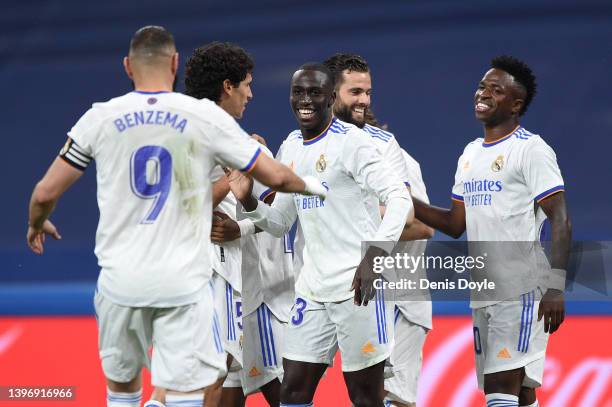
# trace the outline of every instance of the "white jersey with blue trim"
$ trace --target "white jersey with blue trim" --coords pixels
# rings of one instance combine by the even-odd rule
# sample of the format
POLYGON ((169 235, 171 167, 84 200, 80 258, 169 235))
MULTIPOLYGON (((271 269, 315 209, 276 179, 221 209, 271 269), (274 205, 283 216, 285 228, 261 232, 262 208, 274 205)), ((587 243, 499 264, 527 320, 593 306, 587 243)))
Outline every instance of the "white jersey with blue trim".
MULTIPOLYGON (((468 144, 459 159, 452 194, 453 199, 465 204, 467 237, 470 242, 526 242, 515 246, 521 255, 506 256, 503 266, 497 262, 486 270, 498 287, 495 299, 475 305, 476 297, 472 294, 472 306, 482 306, 529 292, 537 287, 541 278, 544 253, 538 244, 527 244, 539 240, 540 219, 536 219, 536 204, 551 195, 564 190, 564 184, 554 151, 541 137, 519 126, 508 135, 492 143, 486 143, 481 137, 468 144)), ((511 245, 496 245, 499 250, 510 251, 511 245)), ((489 252, 488 261, 492 259, 489 252)))
POLYGON ((280 161, 291 168, 301 177, 308 175, 316 177, 329 192, 324 202, 317 197, 298 194, 278 194, 271 208, 254 215, 257 224, 286 231, 299 218, 300 229, 303 234, 302 265, 295 286, 296 293, 319 302, 343 301, 353 297, 351 286, 355 271, 362 258, 361 241, 377 241, 396 242, 403 228, 403 221, 397 224, 385 223, 382 231, 379 204, 393 197, 406 200, 407 205, 411 205, 410 197, 402 180, 387 165, 379 151, 372 142, 370 136, 357 127, 334 118, 327 129, 317 137, 304 141, 299 129, 291 133, 282 145, 279 154, 280 161))
MULTIPOLYGON (((211 101, 195 99, 181 94, 168 92, 132 92, 104 103, 96 103, 79 120, 67 135, 79 146, 79 152, 96 160, 97 182, 97 196, 100 214, 95 250, 101 270, 97 288, 110 300, 121 305, 139 307, 171 307, 197 302, 211 275, 209 252, 212 204, 211 173, 216 164, 248 170, 253 167, 261 152, 259 145, 244 132, 232 117, 211 101)), ((71 159, 60 153, 66 161, 71 159)))
POLYGON ((383 156, 386 163, 401 179, 408 186, 410 177, 407 164, 401 148, 393 134, 389 132, 368 124, 364 124, 363 130, 370 135, 372 140, 383 156))
MULTIPOLYGON (((426 292, 423 297, 415 301, 398 301, 396 305, 402 313, 406 319, 415 324, 420 325, 428 329, 432 329, 432 305, 430 296, 426 292)), ((408 182, 410 186, 412 196, 428 204, 429 200, 423 179, 419 163, 403 149, 400 150, 408 170, 408 182)), ((423 256, 425 252, 427 244, 427 238, 414 241, 398 242, 397 250, 406 253, 413 258, 419 258, 423 256)), ((398 275, 398 278, 406 278, 415 279, 415 275, 420 276, 417 278, 427 278, 425 269, 421 267, 415 270, 413 276, 406 276, 398 275)))
MULTIPOLYGON (((287 233, 282 237, 276 237, 265 231, 241 238, 242 242, 242 276, 244 289, 242 295, 242 301, 243 315, 248 315, 257 310, 263 302, 280 321, 287 322, 289 318, 289 313, 295 297, 294 289, 293 260, 292 256, 293 252, 292 244, 287 233)), ((254 180, 252 195, 264 205, 264 200, 275 191, 254 180)), ((271 157, 274 155, 263 145, 261 150, 271 157)), ((245 217, 239 210, 238 217, 245 217)), ((277 196, 283 193, 276 192, 277 196)))
MULTIPOLYGON (((242 259, 241 238, 227 242, 223 242, 222 244, 212 243, 211 248, 213 254, 211 258, 213 270, 223 277, 233 288, 240 293, 242 292, 242 280, 241 275, 242 259)), ((238 202, 232 192, 230 191, 213 211, 223 212, 236 222, 237 219, 237 208, 238 202)))

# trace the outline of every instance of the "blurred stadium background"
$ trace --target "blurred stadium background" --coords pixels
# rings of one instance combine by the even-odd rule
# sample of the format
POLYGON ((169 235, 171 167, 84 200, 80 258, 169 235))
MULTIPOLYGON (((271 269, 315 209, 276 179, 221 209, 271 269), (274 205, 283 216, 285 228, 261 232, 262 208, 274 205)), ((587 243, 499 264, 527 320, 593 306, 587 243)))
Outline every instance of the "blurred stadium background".
MULTIPOLYGON (((0 385, 77 385, 77 401, 65 405, 104 406, 104 382, 97 355, 92 297, 98 270, 93 252, 97 212, 93 167, 64 198, 52 218, 63 235, 62 243, 48 242, 43 258, 28 252, 25 243, 27 205, 32 188, 63 145, 66 132, 91 105, 132 90, 120 64, 132 33, 142 25, 159 24, 174 33, 183 63, 195 47, 213 40, 236 42, 247 49, 256 61, 254 97, 241 124, 246 130, 266 137, 274 152, 295 124, 288 102, 289 77, 303 61, 321 60, 335 52, 356 52, 368 59, 373 73, 375 114, 394 132, 400 144, 420 162, 432 203, 447 205, 457 158, 468 141, 481 135, 481 127, 473 117, 472 95, 492 56, 509 53, 529 62, 539 79, 538 93, 522 124, 542 136, 555 150, 564 175, 575 240, 612 240, 611 193, 612 109, 612 3, 608 0, 512 1, 413 1, 289 2, 277 0, 181 1, 80 2, 75 0, 26 1, 4 0, 0 20, 0 84, 5 96, 2 108, 5 155, 0 161, 3 189, 0 236, 0 385)), ((612 406, 612 308, 609 302, 568 304, 570 317, 550 343, 545 383, 539 394, 544 406, 612 406)), ((420 391, 420 406, 478 406, 482 399, 475 388, 470 318, 466 304, 435 304, 434 329, 427 339, 420 391)), ((315 400, 320 407, 349 405, 339 371, 335 368, 324 380, 315 400)), ((253 399, 248 406, 260 405, 261 399, 253 399)))

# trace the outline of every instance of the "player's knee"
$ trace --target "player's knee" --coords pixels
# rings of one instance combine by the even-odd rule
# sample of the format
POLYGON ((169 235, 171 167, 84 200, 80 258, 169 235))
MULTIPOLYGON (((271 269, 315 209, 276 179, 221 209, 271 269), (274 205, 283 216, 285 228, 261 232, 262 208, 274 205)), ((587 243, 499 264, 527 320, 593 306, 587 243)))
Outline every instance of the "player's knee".
POLYGON ((307 390, 299 387, 300 386, 292 385, 287 384, 284 380, 280 390, 280 398, 281 402, 286 403, 305 403, 310 402, 311 398, 307 390))
POLYGON ((377 394, 379 392, 375 391, 370 393, 363 391, 358 391, 349 396, 354 407, 377 407, 381 405, 383 401, 377 394))
POLYGON ((347 387, 351 401, 355 407, 368 406, 380 406, 382 402, 383 398, 380 387, 372 383, 372 381, 368 382, 367 381, 362 383, 352 381, 351 383, 347 382, 347 387))

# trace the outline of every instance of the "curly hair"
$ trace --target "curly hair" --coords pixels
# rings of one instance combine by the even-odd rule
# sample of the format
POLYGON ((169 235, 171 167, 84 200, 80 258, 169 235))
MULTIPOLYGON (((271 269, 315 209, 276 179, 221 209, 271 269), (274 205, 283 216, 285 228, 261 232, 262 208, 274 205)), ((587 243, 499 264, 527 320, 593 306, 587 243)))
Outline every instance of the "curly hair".
POLYGON ((185 93, 198 99, 207 98, 215 102, 219 102, 223 89, 223 83, 227 78, 234 87, 238 87, 241 81, 245 79, 248 73, 253 73, 254 63, 250 55, 242 48, 234 44, 225 42, 213 42, 204 46, 196 48, 186 63, 185 76, 185 93))
POLYGON ((519 114, 521 116, 526 112, 536 92, 537 85, 536 83, 536 79, 530 67, 522 61, 514 57, 504 55, 496 57, 491 60, 491 68, 503 70, 513 77, 515 81, 519 83, 523 87, 526 92, 526 95, 524 103, 519 114))
POLYGON ((342 74, 344 70, 359 72, 370 72, 367 62, 364 58, 357 54, 337 53, 325 60, 323 64, 333 73, 336 86, 340 86, 342 82, 342 74))

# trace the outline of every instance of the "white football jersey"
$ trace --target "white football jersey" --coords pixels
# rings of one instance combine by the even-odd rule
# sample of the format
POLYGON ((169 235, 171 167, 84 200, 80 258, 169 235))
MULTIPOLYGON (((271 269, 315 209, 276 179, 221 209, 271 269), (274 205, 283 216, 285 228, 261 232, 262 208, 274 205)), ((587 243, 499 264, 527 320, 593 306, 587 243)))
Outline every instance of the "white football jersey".
MULTIPOLYGON (((265 303, 278 319, 284 322, 288 321, 290 309, 294 301, 294 280, 292 258, 292 244, 287 233, 281 238, 264 231, 241 238, 243 255, 242 264, 243 293, 242 298, 243 315, 248 315, 258 309, 261 304, 265 303)), ((254 180, 252 195, 264 205, 263 200, 275 191, 254 180)), ((271 157, 274 155, 263 145, 261 149, 271 157)), ((245 217, 239 210, 239 217, 245 217)), ((277 195, 283 194, 276 191, 277 195)))
POLYGON ((139 92, 135 91, 103 103, 96 103, 80 119, 68 134, 83 154, 96 160, 97 178, 97 196, 100 214, 95 249, 101 271, 98 281, 98 289, 113 302, 128 306, 170 307, 196 302, 211 274, 209 255, 211 216, 211 170, 218 164, 248 170, 253 167, 261 151, 258 144, 245 133, 231 116, 209 100, 198 100, 181 94, 168 92, 139 92))
POLYGON ((334 118, 327 129, 317 137, 304 142, 300 130, 292 131, 281 147, 280 160, 291 168, 301 177, 308 175, 318 178, 328 191, 326 199, 298 194, 278 194, 271 208, 259 208, 250 214, 263 229, 277 229, 286 232, 298 217, 304 237, 303 265, 296 282, 296 293, 319 302, 343 301, 352 297, 351 286, 356 268, 362 259, 361 246, 362 241, 397 242, 405 223, 385 219, 382 226, 378 203, 387 201, 389 197, 400 198, 411 206, 411 200, 404 184, 384 161, 382 156, 371 140, 370 136, 357 127, 334 118))
MULTIPOLYGON (((370 135, 372 140, 383 156, 386 163, 401 179, 408 186, 410 177, 408 163, 404 156, 405 152, 401 148, 398 143, 393 134, 389 132, 368 124, 364 124, 363 130, 370 135)), ((419 177, 420 175, 420 166, 419 168, 419 177)))
MULTIPOLYGON (((501 250, 505 253, 495 253, 496 258, 504 260, 491 262, 486 268, 487 277, 496 283, 496 292, 492 298, 489 293, 472 293, 472 306, 480 307, 529 292, 538 286, 544 270, 539 265, 544 257, 540 244, 528 244, 537 241, 541 220, 536 220, 535 204, 555 193, 564 190, 564 183, 554 152, 539 135, 534 134, 519 126, 510 134, 492 143, 485 143, 481 137, 468 144, 459 158, 452 195, 453 199, 464 202, 466 214, 466 225, 467 237, 470 242, 524 242, 519 244, 487 245, 493 251, 501 250)), ((490 263, 493 255, 487 252, 490 263)))
MULTIPOLYGON (((361 128, 370 136, 373 143, 382 155, 385 162, 401 179, 405 185, 409 186, 409 177, 407 163, 403 156, 403 151, 397 142, 393 134, 389 132, 368 124, 361 128)), ((297 225, 293 248, 294 252, 293 262, 294 268, 294 274, 296 279, 303 265, 303 256, 304 240, 303 233, 298 220, 297 225)), ((277 156, 277 160, 281 161, 280 155, 282 151, 282 145, 277 156)))
MULTIPOLYGON (((429 329, 432 329, 432 306, 430 297, 426 292, 424 298, 413 301, 398 301, 396 304, 406 319, 415 324, 417 324, 429 329)), ((409 172, 408 180, 411 190, 412 196, 426 203, 430 203, 426 190, 419 163, 403 149, 401 149, 402 154, 409 172)), ((416 241, 398 242, 398 249, 412 257, 417 258, 423 256, 427 245, 427 239, 416 240, 416 241)), ((426 271, 423 267, 414 272, 422 278, 426 278, 426 271)), ((415 276, 403 276, 399 273, 398 278, 409 278, 415 280, 415 276)))
MULTIPOLYGON (((211 257, 213 270, 223 277, 234 289, 240 293, 242 292, 241 268, 242 260, 241 239, 238 239, 220 244, 212 243, 211 250, 213 254, 211 257)), ((213 211, 223 212, 236 222, 237 219, 237 206, 238 202, 232 192, 230 191, 213 211)), ((211 179, 214 183, 225 174, 222 168, 217 166, 211 179)))

